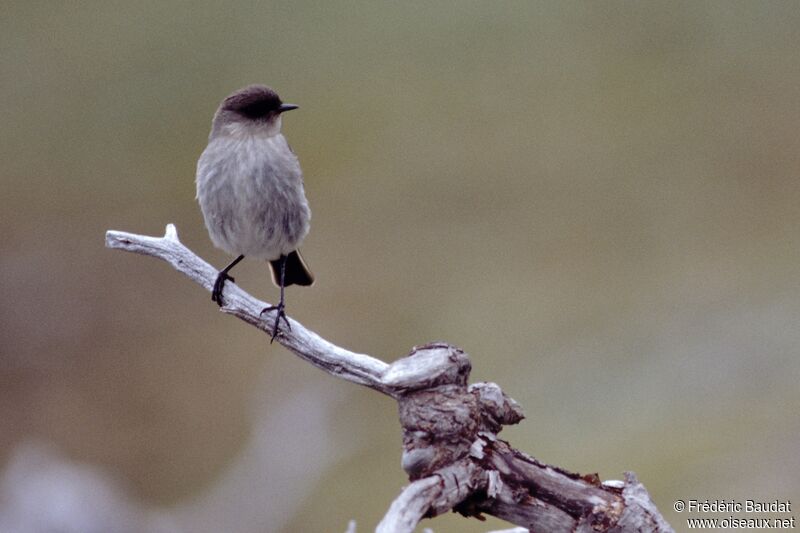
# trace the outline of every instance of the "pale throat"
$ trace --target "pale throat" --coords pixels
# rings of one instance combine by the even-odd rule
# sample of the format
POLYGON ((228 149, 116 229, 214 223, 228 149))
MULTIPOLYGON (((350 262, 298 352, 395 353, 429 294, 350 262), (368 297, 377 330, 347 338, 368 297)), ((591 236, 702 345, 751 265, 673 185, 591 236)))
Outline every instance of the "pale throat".
POLYGON ((281 117, 279 116, 269 121, 250 121, 244 122, 242 121, 230 122, 222 127, 223 133, 229 136, 237 138, 258 137, 272 137, 280 134, 282 122, 281 117))

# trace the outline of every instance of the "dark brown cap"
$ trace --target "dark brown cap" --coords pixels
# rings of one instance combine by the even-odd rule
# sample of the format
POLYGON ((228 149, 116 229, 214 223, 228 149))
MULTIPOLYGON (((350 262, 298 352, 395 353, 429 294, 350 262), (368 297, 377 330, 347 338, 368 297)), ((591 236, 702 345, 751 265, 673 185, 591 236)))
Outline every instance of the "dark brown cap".
POLYGON ((220 109, 222 111, 229 111, 254 120, 267 118, 286 111, 297 108, 297 106, 292 104, 284 104, 276 92, 267 86, 259 85, 252 85, 237 91, 226 98, 222 103, 220 109))

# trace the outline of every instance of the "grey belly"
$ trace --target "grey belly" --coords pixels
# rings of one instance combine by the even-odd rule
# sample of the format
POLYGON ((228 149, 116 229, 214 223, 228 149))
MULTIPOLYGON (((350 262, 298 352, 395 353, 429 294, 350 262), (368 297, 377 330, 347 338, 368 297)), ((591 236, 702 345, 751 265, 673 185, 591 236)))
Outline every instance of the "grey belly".
POLYGON ((206 194, 199 194, 201 207, 210 236, 215 245, 233 255, 242 255, 271 260, 296 249, 308 231, 310 212, 302 188, 302 183, 298 177, 299 186, 276 180, 265 180, 250 176, 239 176, 232 179, 209 179, 206 194))

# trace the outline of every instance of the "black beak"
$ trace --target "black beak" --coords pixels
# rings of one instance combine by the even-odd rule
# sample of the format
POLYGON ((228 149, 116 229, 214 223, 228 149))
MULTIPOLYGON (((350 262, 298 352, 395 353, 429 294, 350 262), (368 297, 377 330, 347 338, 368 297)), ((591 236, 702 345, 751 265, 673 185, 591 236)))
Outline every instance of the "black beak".
POLYGON ((284 103, 282 104, 281 104, 278 111, 281 113, 299 108, 299 106, 294 104, 284 103))

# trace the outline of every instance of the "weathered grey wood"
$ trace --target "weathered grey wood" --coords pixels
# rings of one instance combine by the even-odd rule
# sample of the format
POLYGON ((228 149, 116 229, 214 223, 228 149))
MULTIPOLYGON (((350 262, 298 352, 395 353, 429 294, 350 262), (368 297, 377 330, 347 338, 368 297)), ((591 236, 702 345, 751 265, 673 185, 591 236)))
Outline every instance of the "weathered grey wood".
MULTIPOLYGON (((496 437, 504 425, 515 424, 525 418, 519 405, 495 383, 467 384, 472 365, 466 353, 444 342, 415 347, 409 355, 389 364, 370 356, 349 351, 330 343, 289 317, 290 330, 281 322, 277 341, 303 359, 333 375, 374 389, 397 399, 403 435, 402 465, 412 482, 395 500, 376 530, 382 533, 412 532, 421 519, 454 510, 466 516, 493 515, 535 532, 584 532, 672 531, 634 475, 626 472, 624 481, 601 482, 596 475, 582 476, 542 463, 496 437)), ((169 224, 163 237, 150 237, 108 230, 106 246, 160 258, 210 291, 218 272, 180 243, 174 226, 169 224)), ((260 314, 269 305, 250 296, 231 282, 225 288, 223 312, 231 314, 270 334, 274 319, 273 311, 260 314)), ((354 522, 347 530, 355 531, 354 522)))
POLYGON ((411 533, 422 518, 436 516, 450 510, 469 496, 472 492, 482 486, 478 479, 481 474, 477 466, 468 461, 464 461, 443 468, 433 475, 413 482, 403 490, 393 503, 376 529, 376 533, 411 533))
POLYGON ((624 503, 622 514, 616 525, 608 531, 614 533, 620 533, 634 531, 673 531, 670 526, 656 508, 644 486, 640 483, 633 472, 625 472, 624 487, 622 491, 624 503))
MULTIPOLYGON (((277 341, 303 359, 333 375, 386 393, 391 388, 381 384, 381 377, 388 367, 386 363, 370 356, 351 352, 326 341, 297 322, 287 317, 291 325, 291 332, 281 321, 277 341)), ((174 225, 168 224, 164 237, 151 237, 110 230, 106 234, 106 246, 162 259, 210 292, 218 271, 193 253, 180 242, 174 225)), ((275 311, 260 314, 269 304, 253 297, 231 282, 225 284, 223 312, 234 315, 267 333, 271 332, 275 311)))

